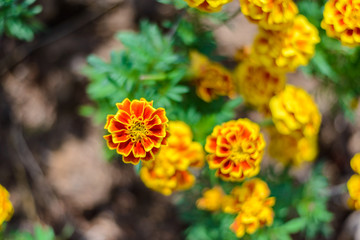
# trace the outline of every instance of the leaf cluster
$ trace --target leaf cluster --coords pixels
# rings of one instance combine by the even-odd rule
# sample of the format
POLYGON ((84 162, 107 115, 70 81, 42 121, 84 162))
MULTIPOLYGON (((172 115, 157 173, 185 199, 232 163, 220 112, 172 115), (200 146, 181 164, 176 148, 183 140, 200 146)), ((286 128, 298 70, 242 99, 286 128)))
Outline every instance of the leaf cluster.
POLYGON ((7 36, 16 38, 22 40, 29 41, 33 40, 34 36, 34 32, 40 30, 42 26, 34 17, 42 11, 42 7, 40 5, 32 6, 36 0, 0 0, 0 36, 6 34, 7 36))
POLYGON ((32 233, 25 231, 15 231, 5 236, 0 236, 0 239, 5 240, 54 240, 56 239, 55 234, 52 228, 46 226, 42 226, 38 224, 34 226, 33 233, 32 233))

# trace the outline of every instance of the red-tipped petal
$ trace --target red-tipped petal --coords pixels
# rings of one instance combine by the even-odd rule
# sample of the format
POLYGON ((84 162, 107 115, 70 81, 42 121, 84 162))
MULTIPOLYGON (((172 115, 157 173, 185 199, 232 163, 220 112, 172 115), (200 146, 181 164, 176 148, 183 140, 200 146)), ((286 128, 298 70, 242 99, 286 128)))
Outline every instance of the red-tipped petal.
POLYGON ((168 139, 171 134, 170 135, 169 131, 166 131, 166 135, 162 140, 161 145, 166 146, 168 146, 168 139))
POLYGON ((151 150, 153 155, 155 156, 159 153, 160 149, 161 148, 157 148, 155 147, 151 150))
POLYGON ((117 148, 117 153, 125 156, 128 156, 132 150, 134 146, 134 143, 129 139, 128 141, 119 143, 118 147, 117 148))
POLYGON ((148 139, 149 137, 150 139, 154 144, 154 147, 158 148, 162 145, 161 144, 163 138, 162 137, 158 137, 154 135, 148 135, 148 139))
POLYGON ((143 158, 141 158, 141 160, 146 161, 150 161, 154 159, 155 158, 153 153, 151 152, 153 151, 148 151, 150 152, 146 152, 146 156, 143 158))
POLYGON ((146 152, 150 151, 154 146, 154 144, 152 140, 148 137, 145 137, 141 139, 141 142, 146 152))
POLYGON ((113 142, 116 143, 124 142, 130 139, 129 135, 127 134, 127 130, 119 130, 121 131, 113 132, 112 134, 113 138, 113 142))
POLYGON ((158 108, 151 116, 150 118, 152 119, 152 117, 156 115, 159 116, 162 122, 163 123, 168 122, 168 117, 167 119, 165 109, 161 108, 158 108))
POLYGON ((133 149, 133 153, 135 157, 137 157, 142 158, 146 156, 146 152, 141 142, 137 142, 134 147, 133 149))
POLYGON ((130 163, 134 165, 137 165, 139 163, 140 159, 140 158, 135 157, 131 152, 128 156, 123 156, 123 162, 126 163, 130 163))
POLYGON ((112 135, 110 134, 108 135, 103 136, 107 143, 108 148, 112 150, 116 149, 117 148, 119 144, 114 143, 112 139, 112 135))
POLYGON ((111 121, 114 117, 116 115, 107 115, 107 119, 106 123, 104 127, 104 129, 108 129, 109 125, 111 121))
POLYGON ((152 106, 148 105, 146 105, 144 109, 143 115, 143 119, 146 120, 150 119, 151 115, 155 112, 155 110, 152 106))
POLYGON ((115 116, 115 120, 116 119, 120 122, 124 124, 129 124, 129 123, 131 119, 129 114, 123 110, 118 110, 118 111, 115 116))
POLYGON ((217 139, 216 137, 208 136, 206 140, 205 150, 210 153, 215 153, 217 144, 216 141, 217 143, 217 139))
POLYGON ((122 130, 126 130, 127 129, 125 124, 122 123, 118 121, 114 118, 110 121, 110 123, 108 129, 108 130, 110 133, 117 132, 122 130))
POLYGON ((116 105, 120 111, 121 110, 122 110, 128 113, 129 115, 130 113, 130 107, 131 101, 127 98, 125 99, 124 99, 122 103, 117 103, 116 105))
POLYGON ((134 114, 138 119, 141 116, 143 116, 144 107, 146 102, 142 101, 135 100, 131 102, 130 108, 131 114, 134 114))
POLYGON ((149 129, 150 134, 152 134, 159 137, 165 137, 166 135, 166 130, 165 126, 161 125, 155 125, 149 129))
POLYGON ((150 128, 155 125, 158 125, 162 123, 160 117, 156 115, 155 116, 145 124, 148 126, 146 127, 150 128))

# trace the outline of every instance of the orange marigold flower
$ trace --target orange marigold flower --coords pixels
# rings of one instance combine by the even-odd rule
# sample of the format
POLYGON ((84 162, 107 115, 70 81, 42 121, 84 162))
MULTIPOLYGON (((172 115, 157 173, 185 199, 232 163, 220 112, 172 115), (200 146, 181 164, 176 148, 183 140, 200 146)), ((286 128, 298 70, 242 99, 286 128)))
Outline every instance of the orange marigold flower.
POLYGON ((360 16, 360 1, 336 0, 329 0, 325 5, 324 11, 323 13, 324 17, 321 23, 321 27, 326 30, 327 36, 335 38, 341 40, 342 44, 346 46, 351 46, 351 47, 360 45, 360 24, 359 20, 360 16))
POLYGON ((5 221, 9 221, 11 218, 13 214, 14 210, 12 205, 9 199, 9 194, 7 190, 1 185, 0 186, 0 228, 4 222, 5 221))
POLYGON ((221 10, 222 6, 232 1, 233 0, 185 0, 191 8, 196 8, 201 11, 206 12, 217 12, 221 10))
POLYGON ((130 101, 127 97, 122 103, 116 103, 118 110, 116 114, 107 116, 107 122, 104 128, 109 131, 110 134, 104 136, 104 137, 110 150, 116 149, 117 153, 123 156, 123 161, 126 163, 138 164, 140 160, 147 161, 153 160, 162 145, 167 145, 168 131, 167 132, 168 120, 165 113, 165 109, 161 108, 155 109, 153 106, 153 102, 148 102, 144 99, 130 101))
POLYGON ((275 197, 270 197, 270 190, 265 182, 257 178, 245 182, 242 186, 238 186, 233 189, 230 195, 225 197, 223 203, 223 209, 225 213, 238 214, 234 222, 229 228, 236 233, 237 237, 242 237, 245 233, 252 234, 258 229, 266 225, 269 226, 273 224, 274 213, 272 208, 275 203, 275 197))
POLYGON ((284 89, 286 81, 286 77, 284 73, 278 72, 270 72, 266 67, 254 63, 256 62, 251 60, 247 60, 242 63, 236 68, 234 73, 237 85, 237 89, 239 93, 243 96, 244 100, 251 105, 258 108, 261 112, 268 112, 268 105, 271 98, 279 93, 284 89))
POLYGON ((221 209, 222 205, 223 197, 224 197, 224 193, 221 187, 219 186, 214 186, 216 187, 207 190, 203 193, 203 197, 197 200, 196 204, 199 209, 201 209, 211 211, 217 211, 221 209))
POLYGON ((244 15, 252 22, 259 24, 260 27, 269 30, 281 30, 285 28, 290 27, 295 17, 298 13, 298 9, 295 3, 291 0, 274 0, 276 1, 266 0, 261 1, 255 0, 240 0, 241 10, 244 15))
POLYGON ((211 101, 219 96, 227 96, 232 97, 234 93, 233 81, 231 73, 225 69, 222 65, 212 62, 205 56, 195 51, 190 52, 191 69, 194 78, 194 82, 196 86, 196 91, 198 96, 202 99, 207 102, 211 101))
POLYGON ((319 131, 320 126, 321 122, 321 115, 313 99, 307 92, 300 88, 291 85, 287 85, 284 91, 279 94, 271 99, 269 105, 272 116, 273 121, 277 130, 282 134, 287 135, 291 134, 303 136, 312 136, 316 135, 319 131))
POLYGON ((317 141, 317 135, 306 137, 301 137, 299 138, 293 135, 284 135, 278 132, 276 129, 273 128, 269 130, 270 134, 269 152, 270 156, 274 158, 280 162, 285 165, 292 164, 296 166, 300 166, 303 162, 310 162, 314 161, 316 157, 318 152, 317 141))
POLYGON ((351 159, 350 163, 351 167, 354 171, 355 172, 358 174, 360 174, 360 153, 356 153, 358 154, 355 154, 353 158, 351 159))
POLYGON ((297 15, 292 26, 282 31, 276 32, 260 29, 259 33, 255 38, 252 50, 253 58, 257 60, 269 69, 276 71, 290 72, 295 70, 299 65, 307 65, 308 61, 311 59, 315 52, 315 46, 320 40, 317 29, 302 15, 297 15))
POLYGON ((225 180, 236 181, 241 181, 247 178, 257 175, 260 170, 260 166, 265 146, 265 142, 261 133, 259 126, 248 119, 240 119, 227 122, 215 127, 211 135, 207 137, 206 142, 205 150, 210 153, 207 157, 210 169, 217 169, 216 175, 225 180))
POLYGON ((155 161, 149 162, 144 162, 143 166, 140 171, 140 176, 146 186, 165 195, 169 195, 174 191, 185 190, 192 187, 195 181, 195 177, 188 171, 188 167, 194 167, 201 168, 204 164, 204 152, 201 144, 192 141, 192 133, 190 127, 183 122, 179 121, 171 121, 169 124, 169 131, 171 135, 168 139, 168 146, 163 146, 159 154, 156 156, 155 161))

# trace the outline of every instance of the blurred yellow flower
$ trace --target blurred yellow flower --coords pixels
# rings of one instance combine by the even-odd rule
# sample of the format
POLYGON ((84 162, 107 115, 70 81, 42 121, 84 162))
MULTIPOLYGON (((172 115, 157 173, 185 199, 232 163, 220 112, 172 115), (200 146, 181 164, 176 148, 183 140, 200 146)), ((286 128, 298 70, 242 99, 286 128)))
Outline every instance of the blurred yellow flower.
POLYGON ((355 154, 353 158, 351 159, 350 163, 351 167, 354 171, 355 172, 359 174, 360 174, 360 153, 356 153, 358 154, 355 154))
POLYGON ((221 65, 217 63, 212 62, 205 56, 195 51, 190 52, 191 69, 193 76, 193 80, 196 86, 196 92, 198 96, 206 102, 210 102, 219 96, 226 96, 233 97, 234 93, 233 79, 231 73, 227 70, 221 65))
POLYGON ((0 186, 0 228, 4 222, 5 221, 9 221, 11 218, 13 214, 14 210, 12 205, 9 199, 9 194, 7 190, 1 185, 0 186))
POLYGON ((237 91, 241 94, 246 102, 256 107, 263 112, 267 112, 269 102, 271 98, 279 93, 284 89, 286 81, 286 77, 284 73, 278 72, 271 72, 265 67, 261 65, 256 64, 254 60, 244 60, 235 70, 234 74, 236 82, 237 87, 237 91))
POLYGON ((253 58, 258 61, 269 69, 276 71, 290 72, 295 70, 299 65, 307 65, 308 61, 312 58, 315 52, 315 46, 320 40, 317 29, 302 15, 297 15, 292 26, 282 31, 269 31, 261 29, 255 39, 252 50, 253 58))
POLYGON ((351 46, 351 47, 360 45, 360 1, 336 0, 329 0, 325 5, 324 11, 323 13, 324 17, 321 23, 321 27, 326 30, 327 36, 335 38, 341 40, 342 44, 346 46, 351 46))
POLYGON ((221 187, 219 186, 215 186, 214 188, 206 190, 203 194, 203 197, 197 200, 196 204, 199 209, 201 209, 211 211, 216 211, 221 209, 224 195, 224 193, 221 187))
POLYGON ((295 3, 291 0, 261 0, 263 1, 255 0, 240 0, 241 10, 244 15, 252 22, 259 24, 261 28, 269 30, 281 30, 285 28, 290 27, 295 17, 298 13, 298 9, 295 3))
POLYGON ((233 0, 183 0, 187 2, 190 7, 195 8, 196 8, 201 11, 208 12, 217 12, 221 10, 222 6, 232 1, 233 0))
POLYGON ((360 210, 360 175, 356 174, 355 174, 348 180, 347 185, 350 197, 348 201, 349 206, 354 209, 359 210, 360 210))
POLYGON ((204 164, 204 152, 201 144, 192 141, 192 133, 190 127, 183 122, 179 121, 174 121, 169 123, 169 128, 170 136, 168 139, 168 146, 163 146, 159 154, 156 156, 154 161, 148 162, 143 162, 143 165, 140 171, 140 177, 146 186, 165 195, 170 195, 174 191, 185 190, 191 188, 195 182, 195 178, 188 170, 189 167, 196 167, 201 168, 204 164))
POLYGON ((272 116, 272 118, 276 128, 281 134, 288 135, 290 134, 303 136, 307 137, 316 135, 318 134, 321 122, 321 115, 313 99, 307 92, 300 88, 290 85, 286 85, 285 90, 276 96, 271 99, 269 105, 272 116))
POLYGON ((241 181, 247 178, 257 175, 260 170, 260 166, 265 146, 265 142, 261 133, 260 132, 260 127, 248 119, 239 119, 237 120, 233 120, 222 124, 215 127, 211 135, 207 137, 206 141, 205 150, 210 153, 207 157, 210 169, 217 169, 216 175, 227 181, 241 181))
POLYGON ((270 135, 269 152, 270 156, 274 158, 280 162, 285 165, 292 164, 298 166, 305 162, 309 162, 314 161, 316 157, 318 152, 317 139, 317 135, 306 137, 302 137, 298 138, 292 135, 284 135, 280 133, 272 127, 269 131, 270 135))
POLYGON ((274 213, 272 208, 275 203, 275 197, 270 197, 270 190, 265 182, 260 179, 256 178, 245 182, 242 186, 238 186, 233 189, 230 195, 225 197, 223 203, 223 211, 227 213, 238 214, 234 222, 229 228, 240 238, 246 233, 250 234, 254 233, 257 229, 266 225, 269 226, 273 224, 274 213))

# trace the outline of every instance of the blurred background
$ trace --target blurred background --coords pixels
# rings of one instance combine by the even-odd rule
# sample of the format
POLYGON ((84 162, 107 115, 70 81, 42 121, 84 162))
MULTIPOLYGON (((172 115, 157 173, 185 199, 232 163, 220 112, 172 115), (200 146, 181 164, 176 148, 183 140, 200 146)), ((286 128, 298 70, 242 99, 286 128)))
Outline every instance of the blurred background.
MULTIPOLYGON (((15 210, 14 216, 8 224, 8 229, 32 229, 34 223, 39 222, 52 226, 57 234, 62 235, 66 239, 122 239, 126 240, 145 239, 167 240, 184 239, 182 232, 187 227, 178 217, 176 209, 169 197, 165 197, 146 188, 135 174, 132 166, 128 166, 117 160, 110 164, 106 162, 103 152, 103 126, 94 123, 92 119, 80 116, 79 107, 85 104, 92 104, 86 94, 88 79, 81 74, 88 55, 95 54, 104 59, 109 59, 110 51, 122 48, 121 43, 113 38, 116 33, 125 30, 137 30, 140 18, 159 23, 165 20, 173 20, 176 12, 171 6, 159 4, 154 0, 39 0, 35 2, 43 6, 43 10, 37 17, 44 25, 43 30, 36 34, 34 41, 27 42, 1 37, 0 44, 0 183, 9 190, 15 210)), ((333 239, 360 239, 355 237, 360 231, 360 213, 353 213, 345 207, 345 196, 338 193, 337 185, 346 182, 352 173, 348 162, 355 152, 360 152, 360 132, 359 109, 355 113, 355 121, 350 123, 341 112, 332 110, 332 103, 337 99, 332 93, 320 89, 318 81, 298 71, 289 75, 289 82, 302 87, 314 94, 323 116, 323 121, 320 136, 320 159, 325 159, 325 174, 334 188, 329 207, 335 214, 333 225, 334 231, 333 239)), ((215 35, 218 45, 218 55, 232 57, 237 49, 251 44, 257 31, 256 25, 250 23, 240 14, 225 25, 216 28, 215 35)), ((306 175, 306 170, 301 173, 306 175)))

